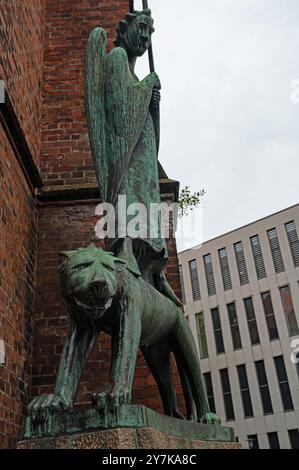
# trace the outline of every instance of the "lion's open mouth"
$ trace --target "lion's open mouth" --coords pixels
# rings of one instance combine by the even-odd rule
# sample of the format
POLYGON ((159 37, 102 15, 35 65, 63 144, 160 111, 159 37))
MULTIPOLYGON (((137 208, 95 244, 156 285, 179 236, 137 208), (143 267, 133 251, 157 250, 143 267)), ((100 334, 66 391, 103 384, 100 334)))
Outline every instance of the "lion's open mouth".
POLYGON ((109 299, 105 298, 96 299, 88 298, 80 300, 76 296, 75 301, 77 306, 86 310, 95 311, 107 310, 111 306, 112 302, 112 298, 109 299))

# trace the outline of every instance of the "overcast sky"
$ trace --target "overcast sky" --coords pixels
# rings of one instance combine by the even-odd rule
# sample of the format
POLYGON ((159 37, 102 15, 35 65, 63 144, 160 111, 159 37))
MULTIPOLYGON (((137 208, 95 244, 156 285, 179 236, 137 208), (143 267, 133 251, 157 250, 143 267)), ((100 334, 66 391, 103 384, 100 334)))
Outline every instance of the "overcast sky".
MULTIPOLYGON (((156 68, 162 83, 161 120, 161 142, 160 159, 169 177, 180 181, 182 187, 188 185, 194 191, 204 188, 207 192, 204 198, 204 225, 203 238, 207 240, 299 202, 298 192, 299 156, 299 104, 291 101, 292 84, 299 76, 299 1, 293 0, 148 0, 155 19, 156 32, 153 37, 153 43, 156 68)), ((137 69, 140 79, 149 71, 145 56, 139 63, 137 69)), ((198 239, 186 244, 179 241, 179 249, 185 249, 203 240, 198 239)), ((135 0, 137 9, 141 4, 141 0, 135 0)))

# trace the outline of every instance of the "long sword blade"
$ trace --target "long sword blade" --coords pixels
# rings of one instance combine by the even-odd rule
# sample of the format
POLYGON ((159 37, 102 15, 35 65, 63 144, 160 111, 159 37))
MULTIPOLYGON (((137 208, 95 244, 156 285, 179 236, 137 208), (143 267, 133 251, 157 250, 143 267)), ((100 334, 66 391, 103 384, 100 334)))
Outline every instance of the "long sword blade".
MULTIPOLYGON (((157 154, 158 155, 159 154, 160 138, 160 106, 158 105, 156 109, 154 121, 155 130, 156 134, 157 154)), ((155 67, 154 63, 153 50, 152 45, 151 45, 148 50, 149 62, 150 72, 155 72, 155 67)), ((142 0, 143 8, 144 10, 149 8, 148 5, 148 0, 142 0)))

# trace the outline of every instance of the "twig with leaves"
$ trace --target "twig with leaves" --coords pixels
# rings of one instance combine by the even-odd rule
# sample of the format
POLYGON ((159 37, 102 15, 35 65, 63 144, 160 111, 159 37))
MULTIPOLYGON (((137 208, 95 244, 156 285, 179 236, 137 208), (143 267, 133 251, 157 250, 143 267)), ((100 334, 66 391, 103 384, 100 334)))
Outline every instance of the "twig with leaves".
POLYGON ((199 206, 201 202, 201 198, 206 194, 205 190, 198 191, 193 193, 191 193, 189 186, 186 186, 186 187, 182 189, 179 198, 179 213, 178 215, 180 219, 184 216, 189 214, 193 209, 198 207, 199 206))

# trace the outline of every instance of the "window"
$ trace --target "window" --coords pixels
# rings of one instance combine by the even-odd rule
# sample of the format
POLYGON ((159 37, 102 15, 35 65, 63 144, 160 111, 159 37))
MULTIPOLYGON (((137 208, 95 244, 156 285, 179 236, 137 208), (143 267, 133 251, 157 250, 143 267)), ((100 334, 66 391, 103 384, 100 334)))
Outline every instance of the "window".
POLYGON ((286 230, 293 259, 294 264, 295 268, 299 266, 299 243, 295 222, 293 221, 286 224, 285 225, 286 230))
POLYGON ((191 283, 193 298, 194 301, 196 301, 200 300, 201 296, 200 295, 200 290, 198 276, 197 268, 197 264, 196 260, 193 260, 189 262, 189 267, 191 283))
POLYGON ((298 429, 293 429, 288 431, 291 447, 293 449, 299 449, 299 433, 298 429))
POLYGON ((254 416, 253 411, 251 398, 246 369, 246 365, 238 365, 237 368, 238 375, 242 401, 243 405, 244 414, 245 418, 252 417, 254 416))
POLYGON ((279 338, 275 316, 272 301, 270 292, 266 292, 261 294, 264 310, 265 315, 268 329, 269 336, 271 341, 279 338))
POLYGON ((216 293, 215 283, 213 270, 211 254, 208 254, 203 257, 205 269, 206 278, 208 293, 209 296, 215 295, 216 293))
POLYGON ((248 441, 248 445, 249 449, 259 449, 258 435, 248 435, 247 437, 248 441))
POLYGON ((284 411, 289 411, 294 409, 293 402, 289 386, 287 374, 284 361, 283 356, 278 356, 274 358, 274 359, 276 371, 280 389, 281 397, 284 409, 284 411))
POLYGON ((208 372, 203 374, 205 381, 206 389, 208 398, 209 406, 211 412, 216 413, 215 403, 214 398, 213 388, 211 374, 212 373, 208 372))
POLYGON ((219 311, 218 307, 215 308, 211 310, 212 320, 214 332, 216 347, 217 354, 220 354, 225 352, 222 331, 220 318, 219 311))
POLYGON ((258 279, 262 279, 266 277, 266 272, 264 263, 263 256, 260 244, 259 236, 257 235, 255 236, 250 238, 253 256, 254 258, 255 265, 257 276, 258 279))
POLYGON ((244 303, 246 314, 248 326, 251 342, 252 345, 259 344, 260 342, 259 334, 255 314, 253 301, 251 297, 244 299, 244 303))
POLYGON ((231 392, 230 382, 229 378, 228 369, 224 369, 220 370, 220 375, 222 387, 224 403, 226 415, 226 419, 227 421, 236 419, 235 418, 234 411, 231 392))
POLYGON ((224 249, 219 250, 218 255, 219 253, 219 258, 223 283, 224 290, 228 290, 232 289, 232 285, 230 271, 228 261, 227 251, 226 248, 222 248, 224 249))
POLYGON ((283 260, 280 247, 279 241, 276 228, 273 228, 267 232, 273 261, 275 272, 278 273, 285 271, 284 263, 283 260))
POLYGON ((268 382, 265 368, 263 359, 259 361, 256 361, 255 364, 257 376, 260 392, 261 398, 264 414, 273 414, 273 410, 271 398, 269 390, 268 382))
POLYGON ((299 353, 297 353, 296 356, 297 361, 295 365, 297 371, 298 379, 299 377, 299 353))
POLYGON ((289 334, 289 336, 295 336, 299 334, 298 324, 297 321, 295 313, 291 294, 289 286, 285 286, 281 288, 280 289, 280 293, 284 311, 288 328, 289 334))
POLYGON ((206 335, 205 329, 204 316, 203 311, 195 316, 196 320, 197 330, 199 345, 200 354, 200 358, 203 359, 208 357, 208 351, 206 335))
POLYGON ((185 290, 184 283, 183 275, 182 271, 182 267, 180 264, 179 269, 179 271, 180 283, 182 295, 182 300, 183 304, 186 304, 185 290))
POLYGON ((249 281, 245 258, 243 249, 243 245, 242 242, 237 242, 234 246, 237 265, 241 286, 242 285, 248 284, 249 281))
POLYGON ((236 310, 235 303, 231 303, 227 305, 229 319, 231 331, 232 339, 234 350, 243 348, 242 347, 242 345, 240 333, 238 322, 237 314, 236 310))
POLYGON ((278 436, 277 432, 272 432, 267 434, 268 438, 269 446, 270 449, 280 449, 279 439, 278 436))

